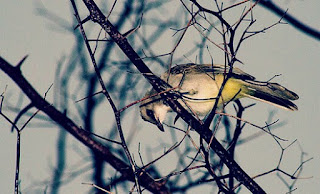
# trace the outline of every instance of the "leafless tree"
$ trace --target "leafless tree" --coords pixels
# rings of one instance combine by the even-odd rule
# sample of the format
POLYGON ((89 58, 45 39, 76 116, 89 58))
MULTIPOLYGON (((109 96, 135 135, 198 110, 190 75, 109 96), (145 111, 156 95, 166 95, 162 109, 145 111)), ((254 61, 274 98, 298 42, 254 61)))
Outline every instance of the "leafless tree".
MULTIPOLYGON (((136 192, 141 193, 146 190, 153 193, 187 192, 196 187, 202 187, 218 193, 238 193, 245 188, 253 193, 266 193, 254 180, 261 176, 267 176, 274 172, 278 173, 280 183, 287 184, 289 192, 293 191, 295 183, 306 161, 302 152, 301 162, 296 171, 289 173, 281 169, 283 154, 289 147, 282 147, 283 139, 273 134, 273 130, 281 126, 281 122, 272 120, 272 114, 269 115, 270 121, 263 126, 259 126, 250 121, 242 119, 243 112, 252 106, 243 106, 239 100, 235 104, 235 114, 223 112, 217 114, 215 106, 206 120, 202 121, 194 117, 176 101, 176 93, 153 72, 167 69, 176 64, 185 62, 214 63, 217 57, 223 58, 225 65, 230 67, 223 85, 225 84, 235 64, 244 62, 238 56, 244 42, 279 25, 283 25, 288 22, 294 25, 300 22, 277 7, 270 1, 233 1, 226 3, 222 1, 175 1, 176 13, 169 13, 168 6, 173 6, 171 1, 103 1, 98 4, 91 0, 76 3, 72 0, 70 4, 74 13, 74 23, 70 24, 59 21, 55 21, 74 35, 76 42, 69 56, 62 57, 58 64, 55 81, 44 95, 40 95, 23 75, 21 68, 26 57, 14 66, 0 57, 0 68, 18 85, 30 102, 27 106, 19 109, 14 121, 7 116, 2 104, 7 92, 2 92, 0 114, 12 127, 17 133, 17 152, 15 193, 19 193, 20 140, 23 129, 35 120, 48 120, 61 128, 59 133, 56 166, 51 180, 43 182, 49 193, 58 193, 62 184, 82 175, 85 169, 81 168, 68 175, 64 172, 66 163, 66 138, 69 133, 91 150, 91 154, 83 155, 91 161, 92 177, 91 187, 95 193, 136 192), (136 123, 139 118, 138 106, 150 84, 166 101, 184 122, 176 126, 168 126, 168 142, 157 142, 146 148, 142 142, 138 147, 130 146, 136 144, 141 126, 136 123), (280 163, 274 168, 255 176, 247 174, 235 160, 236 149, 238 145, 247 143, 263 135, 269 135, 274 143, 282 149, 277 155, 280 163), (261 29, 255 28, 256 20, 253 9, 261 5, 267 7, 279 15, 279 19, 261 29), (153 44, 162 40, 170 32, 175 41, 167 53, 160 53, 154 50, 153 44), (247 138, 241 138, 242 130, 247 124, 255 127, 260 131, 247 138), (196 35, 193 42, 184 55, 177 54, 178 50, 190 39, 189 32, 196 35), (46 98, 49 93, 54 93, 54 102, 48 102, 46 98), (283 176, 293 179, 294 181, 281 181, 283 176), (17 124, 21 118, 25 119, 21 128, 17 124), (79 6, 86 7, 86 10, 78 11, 79 6), (164 165, 172 169, 161 170, 164 165), (169 164, 164 164, 168 159, 172 158, 169 164), (216 136, 217 131, 222 135, 216 136)), ((42 9, 41 14, 49 19, 54 19, 54 13, 42 9)), ((306 32, 319 39, 319 32, 308 27, 306 32)), ((145 124, 154 134, 159 133, 154 126, 145 124)))

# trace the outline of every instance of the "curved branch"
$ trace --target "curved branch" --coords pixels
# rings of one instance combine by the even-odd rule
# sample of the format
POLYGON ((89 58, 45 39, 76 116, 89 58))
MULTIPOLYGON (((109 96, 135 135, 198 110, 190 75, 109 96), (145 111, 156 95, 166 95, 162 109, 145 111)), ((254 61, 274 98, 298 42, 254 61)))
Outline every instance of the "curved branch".
MULTIPOLYGON (((284 19, 294 27, 301 31, 302 32, 316 39, 320 40, 320 31, 316 30, 300 21, 291 15, 289 14, 284 10, 280 8, 270 0, 260 0, 259 4, 276 14, 284 19)), ((254 0, 256 1, 258 0, 254 0)))
MULTIPOLYGON (((123 177, 130 181, 134 181, 134 175, 129 165, 114 155, 110 152, 109 148, 96 141, 91 137, 90 133, 84 130, 79 127, 69 118, 64 114, 59 111, 40 96, 37 92, 32 86, 25 78, 22 74, 19 66, 14 67, 6 61, 0 56, 0 69, 6 73, 20 88, 28 97, 32 103, 35 107, 42 111, 54 121, 65 129, 86 146, 97 153, 108 163, 119 172, 121 173, 123 177)), ((140 184, 150 191, 153 192, 169 193, 168 189, 164 185, 164 183, 155 181, 149 176, 145 172, 140 174, 140 184)))
MULTIPOLYGON (((202 124, 196 119, 176 101, 174 96, 174 92, 170 91, 172 92, 163 93, 162 96, 168 103, 173 110, 178 113, 180 117, 199 133, 200 136, 204 138, 207 143, 210 144, 211 149, 219 156, 221 160, 229 169, 233 174, 236 179, 245 186, 253 193, 265 193, 265 191, 248 175, 241 168, 229 154, 220 143, 216 138, 212 138, 213 135, 210 129, 202 124)), ((109 35, 113 40, 120 48, 123 52, 150 83, 157 92, 161 92, 165 90, 168 85, 162 80, 158 77, 154 75, 141 59, 128 42, 126 38, 121 34, 118 31, 106 18, 100 10, 93 0, 83 0, 83 1, 90 13, 91 20, 94 22, 99 24, 109 35)))

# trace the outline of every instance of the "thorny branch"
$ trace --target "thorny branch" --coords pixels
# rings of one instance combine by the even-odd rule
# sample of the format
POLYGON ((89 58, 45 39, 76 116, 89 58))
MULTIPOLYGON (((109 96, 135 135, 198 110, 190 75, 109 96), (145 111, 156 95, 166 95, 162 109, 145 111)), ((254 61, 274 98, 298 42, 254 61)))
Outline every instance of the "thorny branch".
MULTIPOLYGON (((134 175, 132 171, 127 169, 131 169, 132 168, 123 161, 117 157, 105 146, 93 139, 90 134, 78 126, 70 119, 64 114, 59 111, 53 106, 50 105, 46 100, 41 97, 24 77, 21 73, 20 69, 11 65, 6 61, 0 57, 0 69, 6 73, 20 88, 28 97, 33 103, 36 108, 43 112, 48 116, 54 121, 65 129, 76 138, 85 145, 100 155, 107 162, 115 169, 122 174, 122 176, 129 180, 134 181, 134 175)), ((144 187, 153 192, 160 191, 164 193, 168 193, 168 191, 164 185, 160 182, 156 182, 150 177, 146 174, 142 174, 140 178, 140 184, 144 187)))
MULTIPOLYGON (((311 27, 301 21, 300 21, 295 17, 290 14, 287 13, 287 11, 282 9, 278 6, 271 0, 261 0, 259 4, 264 7, 268 9, 277 15, 284 18, 284 19, 294 27, 298 29, 304 33, 310 36, 316 38, 314 39, 320 40, 320 31, 311 27)), ((256 1, 258 0, 253 0, 256 1)))
MULTIPOLYGON (((232 193, 239 185, 243 184, 254 193, 265 193, 252 179, 277 171, 293 179, 297 179, 304 163, 308 161, 302 160, 301 164, 292 175, 280 169, 280 165, 285 149, 279 143, 280 138, 267 131, 274 139, 278 143, 282 150, 280 157, 278 166, 271 170, 251 178, 247 175, 233 159, 234 150, 239 138, 242 129, 245 123, 264 130, 272 124, 268 124, 264 127, 260 127, 240 118, 242 113, 245 108, 238 104, 237 117, 224 113, 216 113, 216 104, 209 117, 204 125, 182 108, 180 104, 175 101, 174 87, 169 86, 153 74, 130 45, 127 40, 128 34, 121 35, 113 25, 108 20, 117 1, 115 0, 106 18, 92 0, 83 0, 90 12, 90 16, 81 21, 73 0, 71 0, 75 10, 79 28, 83 36, 100 84, 102 90, 95 94, 103 94, 108 101, 113 110, 121 142, 114 141, 106 138, 101 137, 113 143, 121 145, 130 163, 130 165, 118 158, 103 145, 91 138, 91 136, 99 136, 93 133, 85 131, 78 126, 64 114, 57 110, 36 92, 23 76, 20 70, 22 64, 26 57, 21 60, 18 65, 14 67, 7 63, 4 59, 0 58, 0 68, 10 76, 20 87, 30 99, 31 103, 22 111, 18 115, 15 121, 11 121, 2 111, 2 106, 4 94, 1 95, 1 102, 0 113, 12 126, 18 132, 17 141, 17 161, 15 185, 16 193, 18 193, 19 185, 20 132, 31 120, 39 111, 42 111, 72 134, 84 144, 99 154, 118 171, 122 174, 119 180, 127 179, 135 183, 131 191, 137 190, 141 194, 140 185, 152 192, 170 193, 165 186, 166 181, 172 176, 186 172, 193 169, 206 168, 208 172, 212 175, 213 179, 200 181, 199 184, 205 182, 214 181, 222 192, 232 193), (137 169, 134 160, 132 159, 123 134, 120 120, 120 116, 123 111, 134 104, 138 103, 143 99, 136 101, 121 109, 117 108, 114 103, 105 86, 94 57, 97 45, 93 53, 82 25, 91 20, 98 23, 102 27, 118 45, 142 74, 153 86, 159 93, 155 95, 162 95, 171 107, 194 129, 196 130, 207 143, 220 157, 222 162, 228 166, 230 173, 227 175, 216 175, 210 160, 210 151, 206 150, 202 144, 196 155, 188 165, 182 170, 173 172, 163 178, 159 178, 155 180, 148 173, 148 169, 152 164, 168 154, 178 147, 186 137, 189 137, 189 129, 183 138, 179 143, 175 144, 162 155, 146 165, 142 169, 137 169), (227 116, 237 119, 237 124, 233 139, 230 143, 227 152, 216 139, 213 133, 209 130, 209 126, 215 114, 219 114, 219 121, 215 127, 217 129, 222 116, 227 116), (33 106, 38 109, 23 126, 20 130, 16 125, 18 119, 33 106), (191 167, 191 165, 196 159, 199 154, 203 157, 205 164, 191 167), (241 183, 234 187, 233 177, 234 177, 241 183), (229 186, 226 182, 225 179, 229 179, 229 186)), ((195 27, 204 38, 221 49, 226 54, 226 66, 230 66, 229 70, 226 74, 224 85, 228 79, 228 75, 232 72, 233 63, 239 61, 236 56, 242 42, 253 35, 264 32, 274 26, 281 23, 283 19, 291 21, 286 12, 282 13, 282 18, 276 23, 259 31, 249 31, 249 29, 256 21, 252 19, 245 30, 242 34, 239 43, 235 43, 235 37, 237 28, 244 19, 259 2, 265 5, 266 1, 257 1, 247 9, 235 24, 231 24, 223 17, 222 13, 234 7, 249 2, 245 0, 225 8, 220 7, 216 1, 218 11, 213 11, 201 6, 196 0, 189 0, 199 9, 195 12, 188 10, 187 6, 181 1, 190 14, 191 18, 186 26, 176 45, 170 54, 172 63, 173 54, 183 39, 185 33, 190 26, 195 27), (201 13, 205 13, 215 16, 221 23, 222 29, 219 33, 223 39, 223 44, 216 43, 203 33, 201 29, 207 30, 196 20, 199 16, 212 25, 214 29, 218 31, 217 28, 206 19, 205 14, 201 15, 201 13), (196 25, 202 26, 200 30, 196 25)), ((221 97, 222 86, 218 96, 221 97)))
MULTIPOLYGON (((99 80, 102 91, 106 98, 109 102, 114 112, 118 130, 121 141, 122 146, 131 165, 132 171, 136 172, 136 169, 135 164, 128 149, 125 138, 124 137, 122 129, 120 117, 120 113, 117 108, 113 101, 104 84, 104 82, 101 75, 97 65, 95 59, 94 55, 91 49, 84 30, 75 4, 74 0, 71 0, 72 5, 75 12, 75 15, 79 24, 81 33, 82 33, 84 39, 94 67, 96 73, 99 80)), ((141 193, 141 190, 138 178, 136 174, 136 173, 134 173, 135 182, 138 193, 141 193)))
MULTIPOLYGON (((144 63, 137 54, 131 46, 127 41, 108 20, 104 20, 106 18, 94 2, 90 0, 83 0, 88 9, 90 13, 91 20, 99 24, 110 36, 142 74, 152 85, 156 91, 160 92, 164 90, 163 86, 166 85, 163 81, 154 75, 144 63)), ((236 179, 243 184, 250 190, 255 193, 265 193, 260 186, 251 179, 241 168, 229 155, 228 153, 218 141, 214 137, 211 144, 210 143, 212 149, 219 155, 221 159, 229 168, 232 173, 234 173, 236 179)), ((171 107, 174 110, 179 113, 182 119, 189 123, 192 128, 194 129, 209 143, 212 137, 212 132, 209 130, 208 125, 203 125, 200 123, 174 99, 171 93, 164 93, 163 96, 171 107)), ((220 18, 225 25, 230 26, 217 12, 211 12, 215 15, 220 18)))

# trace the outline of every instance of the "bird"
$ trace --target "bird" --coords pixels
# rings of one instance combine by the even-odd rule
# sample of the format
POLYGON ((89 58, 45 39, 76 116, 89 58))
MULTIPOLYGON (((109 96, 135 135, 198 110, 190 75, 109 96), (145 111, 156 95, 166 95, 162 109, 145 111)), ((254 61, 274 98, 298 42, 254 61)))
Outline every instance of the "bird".
MULTIPOLYGON (((297 94, 280 85, 280 84, 267 81, 257 81, 254 76, 253 76, 234 66, 229 74, 230 67, 225 65, 213 64, 201 64, 189 63, 177 65, 162 74, 160 78, 168 84, 175 92, 179 94, 178 102, 187 110, 191 113, 195 114, 199 117, 204 117, 211 112, 218 97, 219 91, 228 74, 228 78, 224 85, 219 99, 217 105, 217 109, 223 109, 225 105, 231 101, 247 97, 256 100, 268 103, 284 109, 294 111, 298 110, 298 107, 291 101, 300 98, 297 94)), ((164 131, 163 122, 165 120, 167 113, 173 111, 171 108, 157 91, 152 89, 145 94, 144 100, 139 105, 141 117, 146 121, 156 125, 161 131, 164 131)))

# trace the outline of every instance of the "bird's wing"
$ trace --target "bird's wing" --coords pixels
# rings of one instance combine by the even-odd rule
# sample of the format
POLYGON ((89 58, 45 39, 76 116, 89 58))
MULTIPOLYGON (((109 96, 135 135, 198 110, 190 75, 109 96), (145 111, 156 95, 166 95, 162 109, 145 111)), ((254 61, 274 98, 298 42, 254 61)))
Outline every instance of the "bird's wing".
MULTIPOLYGON (((226 74, 228 73, 230 68, 229 66, 221 65, 213 64, 215 65, 209 64, 199 64, 190 63, 186 64, 178 65, 176 66, 171 68, 170 71, 165 72, 163 76, 161 76, 167 78, 168 74, 173 75, 181 74, 196 73, 207 73, 209 76, 211 72, 212 74, 213 72, 213 76, 219 74, 226 74)), ((231 78, 232 77, 233 77, 244 80, 255 80, 255 77, 251 76, 251 75, 246 73, 240 69, 233 66, 231 78)))

